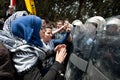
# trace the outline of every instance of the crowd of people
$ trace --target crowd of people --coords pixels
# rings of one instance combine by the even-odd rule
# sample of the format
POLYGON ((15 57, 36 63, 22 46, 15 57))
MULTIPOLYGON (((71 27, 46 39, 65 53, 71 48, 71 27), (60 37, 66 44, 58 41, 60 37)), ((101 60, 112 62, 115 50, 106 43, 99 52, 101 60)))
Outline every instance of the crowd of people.
POLYGON ((47 20, 34 15, 30 15, 25 11, 17 11, 8 17, 5 21, 2 30, 0 30, 0 62, 1 60, 0 64, 0 79, 3 80, 61 80, 59 79, 64 80, 64 75, 66 70, 67 62, 68 64, 70 54, 73 52, 77 54, 77 52, 83 59, 88 60, 90 56, 90 54, 93 44, 97 43, 98 39, 101 40, 99 39, 110 40, 107 42, 112 41, 105 35, 114 36, 119 35, 120 24, 120 20, 118 16, 109 18, 107 20, 100 16, 98 16, 90 17, 85 23, 84 25, 80 19, 74 20, 71 24, 68 19, 64 20, 60 20, 56 21, 56 25, 52 24, 47 20))

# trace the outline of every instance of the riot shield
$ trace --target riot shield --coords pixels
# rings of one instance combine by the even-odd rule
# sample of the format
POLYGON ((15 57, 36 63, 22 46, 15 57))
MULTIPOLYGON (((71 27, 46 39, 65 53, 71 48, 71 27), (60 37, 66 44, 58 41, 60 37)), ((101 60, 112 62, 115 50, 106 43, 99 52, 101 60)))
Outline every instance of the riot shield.
POLYGON ((70 59, 68 63, 65 76, 66 80, 78 80, 82 79, 81 76, 82 78, 83 71, 87 70, 85 68, 87 64, 85 62, 85 64, 83 62, 85 61, 81 59, 80 58, 81 62, 84 64, 81 69, 81 67, 79 67, 79 65, 80 63, 79 62, 79 60, 80 54, 79 56, 80 50, 81 42, 83 39, 85 35, 85 27, 80 20, 75 20, 72 22, 73 28, 72 33, 73 41, 73 45, 74 49, 73 47, 73 52, 70 57, 69 59, 70 59), (76 65, 77 64, 79 64, 77 66, 73 66, 76 65))
POLYGON ((94 66, 94 70, 89 71, 88 72, 89 76, 90 74, 91 73, 96 73, 93 71, 96 69, 98 71, 96 74, 93 74, 90 78, 90 80, 95 80, 95 76, 98 76, 98 75, 98 72, 102 75, 99 75, 100 76, 103 75, 104 79, 101 80, 120 80, 120 68, 119 70, 120 66, 120 41, 119 43, 120 39, 120 31, 119 33, 120 25, 120 20, 118 19, 113 18, 111 19, 110 19, 107 21, 106 30, 103 34, 104 35, 99 35, 97 36, 96 45, 92 53, 93 53, 92 56, 91 62, 92 60, 92 65, 94 66))
POLYGON ((79 47, 81 43, 81 41, 83 38, 85 34, 85 29, 86 31, 85 27, 81 21, 77 19, 78 20, 75 20, 72 22, 73 28, 71 32, 73 40, 73 44, 74 42, 73 47, 73 52, 78 52, 79 51, 79 47))
MULTIPOLYGON (((85 26, 87 29, 85 32, 85 34, 83 38, 81 39, 79 39, 79 36, 75 38, 78 38, 78 41, 80 41, 80 44, 77 44, 80 46, 74 45, 76 46, 73 46, 78 48, 73 50, 74 52, 71 54, 68 65, 67 64, 66 75, 65 73, 66 80, 92 80, 89 76, 91 75, 87 74, 91 71, 89 70, 92 70, 93 66, 91 65, 93 65, 91 59, 92 61, 92 53, 94 49, 96 42, 96 35, 97 37, 98 33, 101 33, 98 35, 102 35, 100 34, 102 33, 104 29, 105 21, 102 17, 98 18, 100 17, 97 16, 93 17, 87 20, 85 24, 85 26)), ((97 79, 101 80, 105 80, 104 79, 100 78, 98 78, 97 79)), ((95 80, 96 80, 96 79, 92 79, 95 80)))

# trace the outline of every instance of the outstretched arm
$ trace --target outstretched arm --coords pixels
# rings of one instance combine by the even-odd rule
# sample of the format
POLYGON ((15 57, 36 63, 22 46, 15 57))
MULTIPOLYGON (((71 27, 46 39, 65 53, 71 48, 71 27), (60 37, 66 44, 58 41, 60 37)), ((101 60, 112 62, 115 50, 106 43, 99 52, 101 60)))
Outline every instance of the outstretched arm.
POLYGON ((53 35, 57 33, 63 29, 64 29, 64 26, 62 26, 62 27, 52 32, 53 35))

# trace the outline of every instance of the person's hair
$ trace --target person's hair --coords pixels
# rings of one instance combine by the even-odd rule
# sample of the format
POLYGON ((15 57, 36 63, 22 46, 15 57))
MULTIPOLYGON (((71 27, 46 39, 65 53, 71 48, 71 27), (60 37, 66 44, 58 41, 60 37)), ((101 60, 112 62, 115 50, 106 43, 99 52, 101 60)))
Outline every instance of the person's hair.
POLYGON ((69 22, 69 19, 67 17, 64 21, 64 22, 67 21, 69 22))
POLYGON ((46 29, 52 29, 52 27, 50 26, 46 26, 48 27, 42 27, 42 30, 43 28, 46 32, 46 29))
POLYGON ((64 24, 64 21, 62 20, 58 20, 57 23, 60 22, 63 24, 64 24))
POLYGON ((56 27, 54 23, 52 23, 51 22, 50 27, 55 28, 56 27))
POLYGON ((49 19, 47 18, 42 18, 48 25, 49 23, 49 19))

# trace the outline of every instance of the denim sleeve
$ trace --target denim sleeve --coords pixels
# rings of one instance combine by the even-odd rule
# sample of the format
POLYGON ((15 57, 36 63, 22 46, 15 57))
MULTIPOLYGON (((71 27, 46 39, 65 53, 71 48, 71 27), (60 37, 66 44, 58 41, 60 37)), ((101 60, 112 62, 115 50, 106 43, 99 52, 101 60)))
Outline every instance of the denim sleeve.
POLYGON ((55 45, 61 44, 66 42, 69 36, 70 32, 67 32, 63 38, 61 39, 53 39, 54 46, 55 45))

